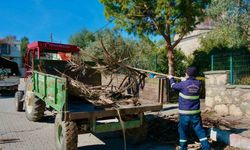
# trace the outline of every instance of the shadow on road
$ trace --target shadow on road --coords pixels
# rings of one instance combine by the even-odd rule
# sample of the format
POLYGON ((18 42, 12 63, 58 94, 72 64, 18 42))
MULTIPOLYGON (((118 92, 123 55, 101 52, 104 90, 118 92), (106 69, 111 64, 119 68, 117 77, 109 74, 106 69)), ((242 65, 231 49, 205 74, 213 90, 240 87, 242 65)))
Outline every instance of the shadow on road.
POLYGON ((172 107, 167 107, 162 109, 162 111, 164 111, 176 109, 179 107, 177 106, 170 106, 172 107))
POLYGON ((227 130, 231 133, 233 133, 238 134, 248 130, 247 128, 230 128, 230 130, 227 130))
POLYGON ((10 143, 14 143, 21 142, 20 139, 14 138, 3 138, 5 139, 0 139, 0 144, 10 143))
POLYGON ((14 98, 15 96, 15 94, 0 94, 0 99, 5 99, 14 98))
POLYGON ((78 150, 100 150, 98 149, 102 150, 105 150, 106 149, 106 145, 90 145, 86 146, 78 147, 78 150))
POLYGON ((54 115, 47 115, 43 117, 42 120, 39 121, 42 123, 54 123, 55 117, 54 115))

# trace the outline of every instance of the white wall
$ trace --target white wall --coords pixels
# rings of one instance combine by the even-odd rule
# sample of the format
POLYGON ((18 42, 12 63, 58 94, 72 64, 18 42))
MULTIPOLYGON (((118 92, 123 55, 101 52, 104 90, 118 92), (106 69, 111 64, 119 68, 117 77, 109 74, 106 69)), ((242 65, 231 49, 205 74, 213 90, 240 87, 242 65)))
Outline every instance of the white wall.
MULTIPOLYGON (((191 55, 194 51, 200 47, 200 43, 199 39, 200 37, 206 35, 204 34, 208 32, 211 30, 196 30, 192 32, 185 36, 177 46, 177 48, 179 48, 183 51, 186 56, 191 55)), ((178 38, 178 36, 175 36, 174 39, 177 40, 178 38)))

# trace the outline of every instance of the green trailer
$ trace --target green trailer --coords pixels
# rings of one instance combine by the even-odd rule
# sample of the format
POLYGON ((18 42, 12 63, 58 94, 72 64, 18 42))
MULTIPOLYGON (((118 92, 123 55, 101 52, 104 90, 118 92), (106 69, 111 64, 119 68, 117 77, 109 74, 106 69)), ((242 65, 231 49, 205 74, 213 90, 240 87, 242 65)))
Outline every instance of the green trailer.
MULTIPOLYGON (((44 61, 40 55, 45 55, 41 53, 54 52, 52 53, 63 52, 67 52, 74 53, 78 50, 72 45, 59 44, 55 43, 36 42, 29 45, 26 56, 30 56, 26 60, 26 66, 31 67, 26 69, 26 80, 25 78, 26 88, 24 92, 24 96, 19 96, 17 99, 18 106, 23 104, 24 106, 27 119, 31 121, 39 121, 44 115, 45 110, 52 110, 56 113, 55 124, 55 138, 56 148, 60 150, 77 149, 78 134, 91 132, 92 133, 101 133, 122 130, 122 126, 119 119, 118 110, 123 121, 124 129, 128 129, 138 131, 141 129, 145 131, 144 118, 144 112, 152 112, 162 110, 162 105, 160 102, 154 103, 145 102, 138 106, 122 106, 118 108, 113 108, 97 107, 91 103, 77 99, 77 97, 70 96, 67 83, 67 79, 56 75, 56 73, 51 72, 43 73, 39 71, 39 67, 35 66, 49 67, 47 70, 64 69, 65 60, 56 60, 52 59, 44 61)), ((145 140, 145 132, 140 132, 133 134, 134 139, 145 140)), ((101 82, 101 75, 98 75, 94 78, 98 78, 97 82, 101 82)), ((96 79, 88 79, 90 81, 96 82, 96 79)), ((63 57, 61 58, 65 59, 67 58, 63 57)))
MULTIPOLYGON (((26 114, 28 119, 32 121, 37 121, 42 118, 45 108, 45 104, 49 105, 52 108, 57 111, 55 122, 55 133, 57 148, 60 149, 68 149, 73 147, 77 148, 77 137, 78 133, 85 133, 89 132, 96 133, 110 132, 113 131, 122 130, 122 128, 118 118, 118 113, 116 108, 103 108, 97 107, 90 103, 76 100, 69 97, 67 91, 67 83, 66 78, 62 78, 57 76, 52 75, 34 71, 32 78, 32 95, 33 99, 27 98, 31 101, 26 101, 26 114)), ((123 118, 130 118, 124 121, 124 129, 135 129, 142 128, 144 131, 143 124, 143 116, 144 112, 151 111, 158 111, 162 108, 160 104, 147 104, 149 103, 138 106, 129 106, 119 107, 119 111, 123 118)), ((135 134, 135 139, 141 140, 145 139, 145 132, 139 132, 142 134, 135 134)))

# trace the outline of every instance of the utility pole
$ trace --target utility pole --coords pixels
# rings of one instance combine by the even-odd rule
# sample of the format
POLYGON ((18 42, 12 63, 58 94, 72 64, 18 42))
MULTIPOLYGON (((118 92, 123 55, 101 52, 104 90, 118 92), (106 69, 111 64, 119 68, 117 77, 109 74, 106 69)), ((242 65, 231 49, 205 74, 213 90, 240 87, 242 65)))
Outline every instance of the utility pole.
POLYGON ((53 36, 51 31, 50 36, 50 42, 53 42, 53 36))

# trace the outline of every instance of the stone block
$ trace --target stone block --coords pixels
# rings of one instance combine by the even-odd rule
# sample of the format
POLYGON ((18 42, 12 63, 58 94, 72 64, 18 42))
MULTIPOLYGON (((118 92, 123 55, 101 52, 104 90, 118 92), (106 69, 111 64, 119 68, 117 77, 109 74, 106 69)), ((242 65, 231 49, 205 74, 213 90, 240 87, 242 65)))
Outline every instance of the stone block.
POLYGON ((206 96, 212 97, 211 96, 213 97, 220 94, 221 93, 217 91, 219 91, 217 88, 213 87, 207 87, 206 90, 206 96))
POLYGON ((213 107, 214 105, 214 98, 212 97, 206 97, 205 101, 205 105, 208 107, 213 107))
POLYGON ((227 105, 223 104, 219 105, 216 105, 214 108, 215 111, 220 115, 228 115, 229 113, 229 111, 227 105))
POLYGON ((225 96, 226 94, 224 91, 220 93, 221 96, 225 96))
POLYGON ((234 98, 235 102, 239 102, 241 100, 238 98, 234 98))
POLYGON ((238 97, 239 97, 241 93, 239 90, 235 89, 233 90, 232 90, 231 94, 233 95, 231 96, 238 97))
POLYGON ((242 89, 250 90, 250 85, 238 85, 236 86, 242 89))
POLYGON ((211 96, 213 94, 213 90, 210 89, 212 88, 207 88, 206 91, 206 96, 211 96))
POLYGON ((249 101, 250 103, 250 91, 246 93, 241 96, 242 100, 245 101, 249 101))
POLYGON ((225 86, 227 89, 235 89, 236 87, 236 85, 232 85, 228 84, 225 86))
POLYGON ((235 116, 242 116, 243 114, 239 106, 238 108, 237 106, 233 104, 229 106, 229 114, 235 116))
POLYGON ((219 85, 226 85, 228 82, 227 74, 219 74, 217 75, 216 76, 216 84, 219 85))
POLYGON ((208 85, 213 85, 217 82, 214 81, 216 81, 214 75, 207 75, 205 80, 205 84, 208 85))
POLYGON ((234 102, 232 101, 236 99, 233 97, 231 97, 227 95, 223 96, 223 101, 224 103, 229 104, 230 104, 234 102))
POLYGON ((250 103, 246 102, 242 102, 244 103, 241 103, 240 107, 241 109, 245 114, 245 116, 250 117, 250 103))
POLYGON ((216 104, 220 104, 224 102, 223 101, 222 97, 217 95, 217 96, 214 97, 214 100, 216 104))

